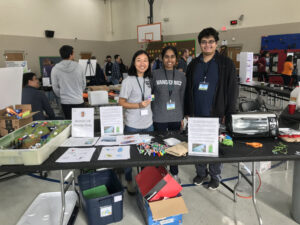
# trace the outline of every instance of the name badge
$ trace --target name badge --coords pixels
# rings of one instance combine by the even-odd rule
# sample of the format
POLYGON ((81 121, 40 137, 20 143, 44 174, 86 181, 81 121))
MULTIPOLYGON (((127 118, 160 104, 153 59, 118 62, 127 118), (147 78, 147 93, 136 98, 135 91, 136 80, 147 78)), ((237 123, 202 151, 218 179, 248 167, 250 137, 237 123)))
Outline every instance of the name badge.
POLYGON ((207 91, 209 86, 209 83, 207 82, 200 82, 198 89, 198 90, 203 91, 207 91))
POLYGON ((171 101, 166 104, 167 110, 174 110, 175 108, 175 102, 171 101))
POLYGON ((144 116, 148 115, 148 110, 147 109, 143 109, 142 111, 141 109, 141 116, 144 116))

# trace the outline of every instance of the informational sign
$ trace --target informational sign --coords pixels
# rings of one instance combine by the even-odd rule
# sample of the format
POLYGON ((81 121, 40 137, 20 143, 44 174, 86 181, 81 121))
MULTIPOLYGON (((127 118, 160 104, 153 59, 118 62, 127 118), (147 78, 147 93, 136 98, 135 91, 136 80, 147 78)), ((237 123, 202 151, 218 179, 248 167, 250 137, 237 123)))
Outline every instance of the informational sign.
POLYGON ((70 148, 55 162, 60 163, 65 163, 82 162, 89 162, 91 159, 96 148, 70 148))
POLYGON ((28 69, 27 61, 5 61, 6 65, 6 67, 21 67, 23 68, 23 72, 26 73, 26 72, 30 72, 28 69))
POLYGON ((93 59, 92 60, 88 59, 79 59, 79 64, 83 69, 85 76, 95 76, 96 72, 96 68, 97 60, 93 59))
POLYGON ((240 66, 239 72, 240 80, 243 83, 247 82, 251 82, 253 78, 253 52, 241 52, 239 56, 240 66))
POLYGON ((123 134, 123 115, 122 106, 111 106, 109 107, 100 107, 100 118, 101 132, 101 136, 112 135, 123 134))
POLYGON ((22 93, 22 89, 23 69, 20 67, 15 67, 13 68, 0 68, 0 81, 1 79, 0 86, 0 93, 1 97, 0 102, 0 109, 2 109, 10 105, 22 104, 21 103, 22 93))
POLYGON ((98 160, 125 160, 130 159, 130 146, 111 146, 109 147, 103 147, 99 156, 98 160))
POLYGON ((219 123, 219 118, 194 118, 190 117, 188 120, 188 151, 189 155, 201 156, 214 157, 218 157, 219 153, 218 145, 219 123))
POLYGON ((94 108, 72 108, 72 137, 94 137, 94 108))

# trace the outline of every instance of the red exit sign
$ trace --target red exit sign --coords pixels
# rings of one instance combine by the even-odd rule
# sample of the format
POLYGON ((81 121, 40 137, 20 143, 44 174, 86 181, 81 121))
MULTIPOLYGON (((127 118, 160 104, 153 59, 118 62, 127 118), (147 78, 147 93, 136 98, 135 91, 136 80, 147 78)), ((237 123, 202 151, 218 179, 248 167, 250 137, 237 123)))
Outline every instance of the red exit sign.
POLYGON ((238 21, 236 20, 231 20, 230 23, 230 25, 237 25, 238 21))

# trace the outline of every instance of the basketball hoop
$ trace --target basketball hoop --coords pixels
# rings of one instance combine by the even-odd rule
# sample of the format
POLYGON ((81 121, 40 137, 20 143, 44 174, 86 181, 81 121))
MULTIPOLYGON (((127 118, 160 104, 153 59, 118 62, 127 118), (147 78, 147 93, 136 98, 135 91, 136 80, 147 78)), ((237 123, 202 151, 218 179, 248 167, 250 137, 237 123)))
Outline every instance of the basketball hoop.
POLYGON ((148 43, 157 41, 161 41, 161 23, 153 23, 155 24, 139 25, 137 27, 137 35, 138 43, 148 43))

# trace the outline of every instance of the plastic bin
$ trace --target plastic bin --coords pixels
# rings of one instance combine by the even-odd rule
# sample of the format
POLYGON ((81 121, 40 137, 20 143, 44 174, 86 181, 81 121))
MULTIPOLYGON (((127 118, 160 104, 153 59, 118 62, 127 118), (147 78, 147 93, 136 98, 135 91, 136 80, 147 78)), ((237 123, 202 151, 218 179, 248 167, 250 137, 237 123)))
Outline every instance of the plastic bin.
POLYGON ((122 220, 123 216, 123 195, 124 189, 117 177, 115 173, 111 170, 104 170, 93 173, 83 174, 78 177, 78 182, 80 189, 80 196, 82 204, 83 209, 87 218, 89 225, 96 225, 113 223, 122 220), (96 187, 101 185, 105 185, 109 193, 108 196, 92 199, 86 199, 83 195, 83 191, 96 187))
MULTIPOLYGON (((60 219, 62 207, 61 198, 61 192, 48 192, 39 194, 17 223, 17 225, 52 225, 60 223, 60 219)), ((66 205, 64 217, 63 225, 67 225, 71 217, 77 201, 78 197, 75 191, 66 191, 66 205)))
POLYGON ((70 136, 71 130, 71 121, 67 120, 55 120, 51 121, 36 121, 29 124, 1 138, 0 139, 0 165, 13 165, 17 164, 32 165, 39 165, 43 163, 65 140, 70 136), (68 126, 60 133, 40 148, 36 149, 10 149, 6 147, 17 137, 24 133, 27 126, 31 126, 35 122, 41 123, 45 122, 49 122, 54 123, 58 125, 63 125, 67 124, 68 126))

